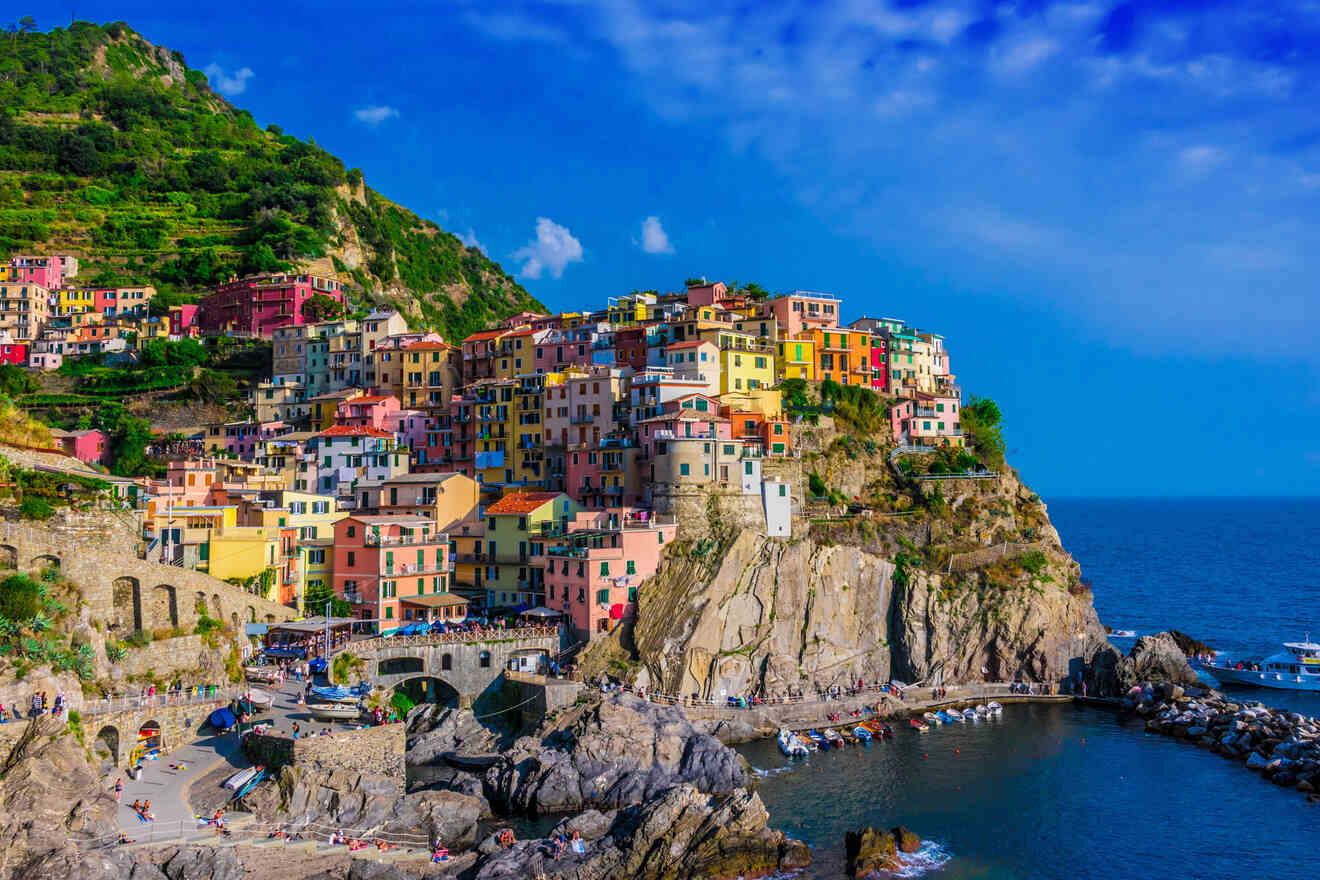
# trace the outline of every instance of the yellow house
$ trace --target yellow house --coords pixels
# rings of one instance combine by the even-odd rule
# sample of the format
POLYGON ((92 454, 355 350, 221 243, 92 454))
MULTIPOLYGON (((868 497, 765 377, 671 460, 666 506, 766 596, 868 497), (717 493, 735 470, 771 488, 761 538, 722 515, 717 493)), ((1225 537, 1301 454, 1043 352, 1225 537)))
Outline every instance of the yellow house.
POLYGON ((365 395, 362 389, 355 388, 341 391, 332 392, 311 398, 304 405, 311 419, 313 431, 322 431, 327 430, 334 425, 339 403, 365 395))
POLYGON ((295 528, 299 539, 332 538, 334 533, 333 524, 349 514, 340 510, 337 497, 301 491, 279 489, 260 492, 260 502, 243 502, 240 511, 239 524, 243 526, 257 526, 269 528, 295 528))
POLYGON ((529 328, 514 329, 503 335, 498 342, 499 347, 494 362, 494 375, 496 379, 511 380, 518 376, 533 373, 535 356, 534 331, 529 328))
POLYGON ((809 381, 816 381, 816 346, 814 341, 808 338, 781 340, 777 344, 777 358, 778 379, 803 379, 809 381))
POLYGON ((239 526, 213 533, 209 542, 209 549, 205 556, 206 570, 214 577, 224 580, 232 578, 247 579, 261 576, 264 571, 271 570, 272 574, 258 594, 271 601, 287 604, 294 600, 300 582, 299 571, 299 555, 295 529, 289 528, 254 526, 239 526))
POLYGON ((296 606, 301 613, 316 615, 324 613, 324 608, 306 608, 304 599, 311 588, 333 587, 333 535, 329 538, 321 539, 300 540, 297 546, 299 557, 298 573, 299 577, 295 599, 296 606))
POLYGON ((474 591, 482 591, 484 579, 486 520, 474 520, 451 526, 448 532, 450 540, 450 557, 454 560, 455 568, 453 579, 456 590, 468 589, 474 591))
POLYGON ((487 607, 494 607, 527 604, 543 604, 545 545, 545 537, 566 526, 579 509, 577 504, 564 492, 520 492, 507 494, 486 509, 486 566, 484 580, 487 596, 487 607))
POLYGON ((759 388, 751 391, 736 391, 721 395, 719 401, 722 407, 730 407, 731 411, 743 413, 758 412, 768 420, 778 419, 782 417, 782 403, 781 392, 776 388, 759 388))
POLYGON ((750 334, 725 331, 717 335, 720 352, 720 394, 773 387, 776 383, 774 346, 758 340, 750 334))

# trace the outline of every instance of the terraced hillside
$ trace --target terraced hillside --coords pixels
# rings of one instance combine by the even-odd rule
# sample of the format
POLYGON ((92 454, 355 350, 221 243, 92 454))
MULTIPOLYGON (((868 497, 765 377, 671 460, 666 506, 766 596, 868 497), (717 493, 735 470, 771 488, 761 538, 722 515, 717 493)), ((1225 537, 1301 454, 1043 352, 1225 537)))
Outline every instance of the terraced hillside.
POLYGON ((30 30, 5 36, 0 59, 0 252, 73 252, 81 261, 80 284, 155 284, 161 293, 156 307, 192 299, 229 275, 303 268, 336 276, 358 288, 361 305, 392 302, 410 316, 410 324, 442 330, 448 338, 460 338, 494 319, 539 304, 497 264, 435 224, 388 200, 366 186, 362 173, 316 145, 284 134, 274 124, 261 130, 250 115, 211 90, 204 73, 188 68, 181 53, 153 45, 120 22, 103 26, 80 22, 45 33, 30 30))

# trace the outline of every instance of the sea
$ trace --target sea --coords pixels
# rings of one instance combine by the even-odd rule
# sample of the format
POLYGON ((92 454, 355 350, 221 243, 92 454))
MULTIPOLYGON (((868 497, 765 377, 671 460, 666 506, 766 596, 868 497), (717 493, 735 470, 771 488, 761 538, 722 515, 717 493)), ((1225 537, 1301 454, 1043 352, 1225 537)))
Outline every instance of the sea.
MULTIPOLYGON (((1296 791, 1281 789, 1227 760, 1182 742, 1144 733, 1141 724, 1099 709, 1067 705, 1007 705, 1000 720, 936 727, 925 733, 896 728, 892 741, 828 752, 790 763, 769 740, 738 747, 761 776, 759 790, 775 827, 813 846, 814 863, 800 878, 838 878, 844 875, 843 840, 848 829, 905 824, 927 842, 898 876, 944 878, 1263 878, 1312 880, 1320 875, 1320 809, 1296 791)), ((1278 651, 1282 642, 1320 637, 1320 499, 1059 499, 1047 501, 1051 519, 1093 588, 1096 609, 1106 625, 1140 635, 1176 628, 1220 650, 1258 656, 1278 651)), ((1232 694, 1320 716, 1320 696, 1283 691, 1235 689, 1232 694)), ((1113 643, 1126 652, 1134 640, 1118 638, 1113 643)))

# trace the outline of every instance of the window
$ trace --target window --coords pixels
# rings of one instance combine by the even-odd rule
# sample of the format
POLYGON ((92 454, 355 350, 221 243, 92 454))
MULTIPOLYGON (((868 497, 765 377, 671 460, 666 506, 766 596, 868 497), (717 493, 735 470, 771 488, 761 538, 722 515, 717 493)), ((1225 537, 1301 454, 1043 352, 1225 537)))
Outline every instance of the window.
POLYGON ((636 575, 635 561, 629 559, 626 563, 626 574, 631 575, 636 575))
POLYGON ((686 476, 690 475, 690 465, 687 463, 681 463, 680 466, 680 476, 686 476))
POLYGON ((346 563, 349 568, 355 566, 355 552, 349 550, 346 555, 346 563))
POLYGON ((453 667, 453 659, 451 654, 445 652, 442 656, 441 666, 442 671, 451 671, 453 667))
POLYGON ((481 668, 489 668, 491 660, 490 651, 482 651, 479 656, 479 664, 481 668))
POLYGON ((608 589, 602 589, 597 591, 597 602, 601 604, 608 604, 610 597, 608 589))
POLYGON ((604 577, 609 576, 609 565, 608 561, 601 561, 600 566, 600 576, 604 577))
POLYGON ((731 456, 735 455, 735 447, 731 444, 725 444, 723 447, 723 454, 726 456, 731 456))
POLYGON ((393 619, 393 608, 388 606, 385 610, 385 619, 393 619))

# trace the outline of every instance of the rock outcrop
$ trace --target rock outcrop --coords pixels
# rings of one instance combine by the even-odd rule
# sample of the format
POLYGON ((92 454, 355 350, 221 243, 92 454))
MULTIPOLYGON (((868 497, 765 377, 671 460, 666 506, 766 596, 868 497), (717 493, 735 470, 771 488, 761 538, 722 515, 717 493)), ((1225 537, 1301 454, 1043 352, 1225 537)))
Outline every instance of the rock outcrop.
POLYGON ((453 851, 461 851, 475 844, 480 820, 491 815, 485 799, 445 790, 427 790, 399 797, 395 780, 369 774, 321 770, 305 770, 287 765, 281 769, 278 788, 258 789, 259 795, 246 798, 249 807, 261 820, 280 823, 294 830, 309 830, 311 836, 324 838, 334 828, 350 829, 362 834, 421 836, 430 841, 439 838, 453 851))
POLYGON ((846 871, 850 877, 863 878, 875 872, 899 872, 904 868, 899 853, 909 854, 917 852, 922 844, 921 838, 901 825, 889 830, 867 827, 855 832, 847 832, 845 836, 846 871))
POLYGON ((416 706, 408 715, 407 764, 412 767, 443 762, 443 756, 452 753, 491 753, 499 750, 502 737, 508 736, 504 731, 491 728, 476 720, 472 710, 447 707, 429 703, 416 706))
POLYGON ((806 866, 811 858, 807 846, 767 827, 768 814, 758 795, 742 789, 716 796, 704 794, 691 785, 679 785, 642 804, 607 814, 593 813, 580 817, 572 827, 581 831, 586 851, 580 855, 570 852, 557 861, 550 858, 543 841, 525 841, 503 850, 493 841, 481 846, 488 853, 475 870, 475 880, 519 880, 540 875, 577 880, 718 880, 722 878, 753 877, 806 866))
POLYGON ((1179 685, 1196 685, 1199 679, 1175 639, 1169 632, 1139 637, 1128 655, 1118 663, 1118 675, 1124 690, 1149 681, 1179 685))
MULTIPOLYGON (((804 693, 857 681, 1065 680, 1110 647, 1076 563, 1066 554, 1039 498, 1007 471, 994 481, 950 481, 921 501, 899 494, 917 490, 896 486, 883 455, 868 459, 873 487, 860 496, 878 509, 908 504, 902 513, 859 516, 844 522, 814 524, 795 518, 793 540, 771 539, 748 529, 719 528, 715 502, 705 537, 677 540, 667 551, 660 570, 641 593, 633 637, 642 669, 637 682, 657 691, 719 699, 731 695, 804 693)), ((848 462, 847 473, 856 481, 859 462, 848 462)))
POLYGON ((589 807, 614 808, 641 803, 680 783, 688 783, 705 793, 724 794, 746 785, 750 776, 742 758, 711 736, 696 729, 677 708, 649 703, 628 695, 615 693, 592 705, 582 706, 568 713, 542 737, 523 737, 485 773, 486 793, 491 802, 504 812, 539 814, 579 810, 589 807))

